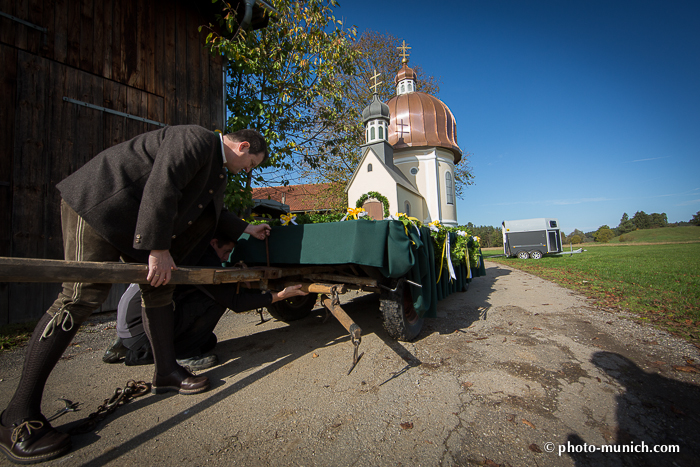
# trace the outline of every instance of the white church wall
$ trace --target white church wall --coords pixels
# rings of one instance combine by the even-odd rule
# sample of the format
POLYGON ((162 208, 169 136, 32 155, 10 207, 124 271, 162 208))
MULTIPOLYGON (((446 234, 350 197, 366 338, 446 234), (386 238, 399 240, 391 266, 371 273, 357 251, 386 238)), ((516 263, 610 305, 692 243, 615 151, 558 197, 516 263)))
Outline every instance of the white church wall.
POLYGON ((437 158, 439 178, 440 194, 440 213, 441 211, 440 223, 447 226, 454 227, 458 225, 457 216, 455 189, 454 162, 454 155, 449 151, 439 148, 437 150, 437 158), (447 176, 448 172, 450 176, 449 188, 450 192, 448 194, 448 187, 447 176))
POLYGON ((423 198, 408 190, 400 186, 397 186, 398 204, 399 208, 395 211, 390 212, 394 214, 397 212, 406 214, 412 217, 415 217, 423 222, 425 218, 425 204, 423 198), (410 209, 406 210, 406 203, 409 202, 410 209))
POLYGON ((414 183, 418 190, 423 196, 425 200, 426 210, 424 213, 424 222, 430 222, 441 219, 440 188, 438 182, 438 156, 436 148, 432 148, 414 149, 412 148, 394 152, 394 164, 414 183), (411 174, 411 168, 417 168, 417 173, 411 174))
POLYGON ((390 204, 389 209, 389 213, 395 213, 399 205, 393 177, 388 173, 386 168, 375 153, 370 149, 364 159, 363 159, 354 179, 351 183, 347 190, 348 200, 348 207, 354 208, 358 199, 364 194, 371 191, 375 191, 386 197, 390 204), (370 163, 372 166, 372 171, 368 170, 370 163))

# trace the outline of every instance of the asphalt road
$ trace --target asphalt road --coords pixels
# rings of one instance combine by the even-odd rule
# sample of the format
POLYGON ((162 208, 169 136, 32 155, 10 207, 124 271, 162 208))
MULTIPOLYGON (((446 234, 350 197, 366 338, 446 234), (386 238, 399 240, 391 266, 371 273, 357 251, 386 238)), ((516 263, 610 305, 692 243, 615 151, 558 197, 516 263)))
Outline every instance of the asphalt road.
MULTIPOLYGON (((74 448, 69 454, 45 465, 151 465, 398 466, 503 465, 510 466, 659 465, 700 466, 700 353, 695 346, 601 309, 584 297, 526 273, 487 262, 487 276, 475 279, 467 293, 456 294, 439 303, 439 318, 428 320, 419 338, 411 343, 394 342, 382 329, 376 295, 345 295, 343 307, 363 329, 362 360, 349 376, 352 348, 347 333, 332 317, 324 324, 322 311, 291 325, 272 320, 260 325, 257 313, 226 314, 217 328, 221 364, 205 373, 212 380, 213 389, 201 395, 145 395, 118 409, 91 432, 73 437, 74 448), (672 450, 678 445, 678 453, 641 453, 642 449, 672 450)), ((59 396, 80 403, 81 411, 64 415, 53 424, 63 431, 75 426, 129 379, 150 381, 153 368, 103 364, 100 357, 114 334, 114 315, 101 315, 83 328, 52 374, 43 401, 44 414, 50 415, 62 406, 59 396)), ((24 349, 0 353, 0 406, 6 406, 21 372, 24 349)), ((11 465, 3 458, 0 465, 11 465)))

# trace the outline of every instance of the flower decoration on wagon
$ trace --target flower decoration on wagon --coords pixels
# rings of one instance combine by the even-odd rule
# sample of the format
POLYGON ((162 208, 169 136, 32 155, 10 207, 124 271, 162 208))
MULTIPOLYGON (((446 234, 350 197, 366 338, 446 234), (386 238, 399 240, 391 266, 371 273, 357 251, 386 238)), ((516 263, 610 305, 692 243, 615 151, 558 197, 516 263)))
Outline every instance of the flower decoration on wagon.
POLYGON ((282 222, 282 226, 285 226, 290 224, 291 223, 294 225, 299 225, 295 222, 296 218, 296 215, 288 214, 284 214, 280 215, 280 221, 282 222))
POLYGON ((347 208, 347 214, 339 221, 343 221, 348 220, 351 218, 356 220, 367 215, 367 213, 364 208, 359 207, 357 208, 347 208))
POLYGON ((411 217, 404 213, 396 213, 396 216, 389 216, 389 220, 395 220, 401 222, 404 226, 405 232, 408 237, 409 235, 408 231, 409 225, 416 229, 417 234, 420 239, 421 236, 420 227, 422 227, 422 224, 420 220, 414 217, 411 217))

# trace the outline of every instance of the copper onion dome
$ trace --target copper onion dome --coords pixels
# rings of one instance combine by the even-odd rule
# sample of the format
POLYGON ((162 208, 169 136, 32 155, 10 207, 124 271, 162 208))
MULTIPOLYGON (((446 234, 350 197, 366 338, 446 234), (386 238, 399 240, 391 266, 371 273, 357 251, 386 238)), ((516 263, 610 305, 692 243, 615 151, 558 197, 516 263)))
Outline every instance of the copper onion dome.
MULTIPOLYGON (((454 155, 454 164, 461 160, 462 152, 457 143, 455 118, 447 106, 436 97, 418 91, 400 94, 389 100, 387 104, 389 108, 391 117, 388 132, 388 142, 396 151, 405 148, 438 147, 450 150, 454 155)), ((402 67, 397 74, 395 81, 397 84, 404 79, 416 79, 416 73, 404 63, 402 67)))

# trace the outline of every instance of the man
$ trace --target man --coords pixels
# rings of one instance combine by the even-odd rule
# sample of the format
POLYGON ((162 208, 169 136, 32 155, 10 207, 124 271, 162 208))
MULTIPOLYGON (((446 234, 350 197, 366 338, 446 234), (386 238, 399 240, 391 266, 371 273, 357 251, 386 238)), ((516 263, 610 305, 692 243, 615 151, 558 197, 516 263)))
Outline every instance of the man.
MULTIPOLYGON (((214 285, 178 285, 173 295, 175 328, 174 335, 175 352, 178 364, 196 371, 210 368, 219 363, 217 355, 209 352, 216 346, 217 338, 213 332, 218 322, 227 309, 239 312, 263 307, 280 300, 303 294, 298 286, 289 287, 279 292, 251 293, 238 293, 238 283, 214 285)), ((117 328, 118 337, 105 352, 102 360, 107 363, 117 363, 123 358, 126 366, 153 364, 153 353, 145 332, 141 315, 141 293, 138 284, 131 284, 122 296, 118 305, 117 328)), ((223 262, 227 261, 236 243, 221 232, 217 232, 197 265, 203 267, 220 267, 223 262)))
MULTIPOLYGON (((189 254, 196 258, 204 250, 190 251, 193 247, 206 244, 205 240, 217 227, 236 239, 243 231, 261 240, 269 235, 269 225, 252 226, 223 209, 223 199, 228 172, 250 171, 268 157, 267 145, 261 134, 253 130, 243 130, 224 136, 195 125, 167 127, 141 135, 103 151, 70 176, 57 185, 62 197, 61 212, 65 259, 77 261, 126 261, 148 263, 147 283, 141 285, 144 328, 153 348, 155 364, 152 391, 155 395, 172 390, 184 394, 196 394, 209 389, 207 377, 192 375, 176 363, 173 341, 173 327, 171 271, 177 269, 176 263, 189 254)), ((42 462, 62 455, 70 449, 70 436, 55 430, 41 413, 41 399, 47 378, 80 326, 107 297, 111 284, 64 283, 62 292, 37 325, 28 344, 22 376, 13 397, 0 417, 0 448, 11 461, 21 463, 42 462)))

